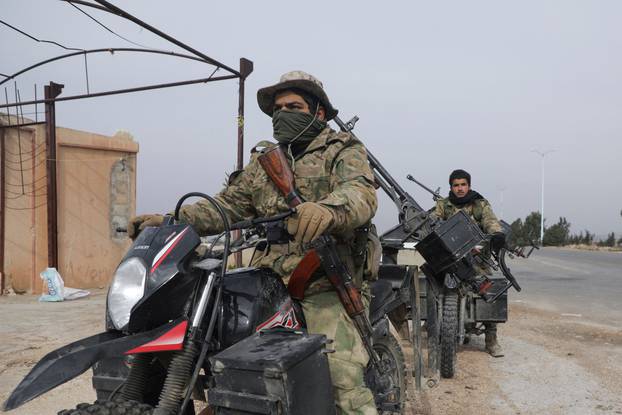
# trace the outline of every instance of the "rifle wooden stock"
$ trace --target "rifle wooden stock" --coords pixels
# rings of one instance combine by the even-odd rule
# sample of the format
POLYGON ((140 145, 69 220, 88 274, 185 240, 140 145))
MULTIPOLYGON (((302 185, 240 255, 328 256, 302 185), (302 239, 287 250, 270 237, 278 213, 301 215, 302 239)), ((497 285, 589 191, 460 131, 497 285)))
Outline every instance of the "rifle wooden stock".
POLYGON ((261 154, 257 159, 266 173, 285 197, 287 202, 290 207, 295 207, 305 201, 298 195, 295 186, 295 179, 286 156, 283 150, 279 145, 261 154))

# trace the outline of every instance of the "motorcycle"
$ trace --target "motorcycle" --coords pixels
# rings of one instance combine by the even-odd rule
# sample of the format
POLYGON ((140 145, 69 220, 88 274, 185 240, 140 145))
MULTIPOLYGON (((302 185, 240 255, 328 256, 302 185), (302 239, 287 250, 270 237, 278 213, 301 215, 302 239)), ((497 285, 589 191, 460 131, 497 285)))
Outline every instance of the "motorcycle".
POLYGON ((478 227, 463 212, 459 212, 440 225, 439 229, 422 241, 416 248, 428 262, 421 267, 426 277, 425 283, 430 285, 430 292, 433 298, 429 298, 428 315, 431 307, 436 306, 437 321, 429 321, 428 331, 436 340, 440 348, 440 375, 445 378, 451 378, 455 375, 458 345, 467 343, 472 335, 482 335, 485 324, 507 322, 507 292, 511 287, 520 292, 521 288, 506 262, 506 256, 528 258, 535 246, 526 252, 525 247, 516 248, 504 247, 497 252, 491 251, 489 245, 491 235, 483 235, 478 227), (447 238, 443 232, 447 229, 451 229, 451 237, 447 238))
MULTIPOLYGON (((287 236, 283 222, 291 211, 267 218, 259 218, 230 225, 224 212, 215 199, 200 193, 190 193, 179 199, 173 217, 167 216, 160 227, 148 227, 138 235, 114 274, 107 298, 105 331, 62 347, 44 356, 20 383, 2 406, 4 411, 13 409, 76 377, 92 367, 98 400, 93 404, 83 403, 72 409, 60 411, 61 415, 94 414, 195 414, 193 400, 206 401, 217 414, 330 414, 335 412, 327 355, 331 343, 325 336, 306 333, 303 313, 299 303, 291 298, 280 276, 268 269, 249 268, 227 270, 227 260, 232 252, 249 248, 264 249, 269 243, 282 243, 287 236), (191 226, 177 222, 180 207, 186 199, 194 196, 206 198, 216 209, 222 218, 225 231, 203 252, 198 251, 201 239, 191 226), (234 229, 245 230, 243 237, 232 243, 230 233, 234 229), (222 251, 215 248, 221 239, 223 243, 222 251)), ((406 381, 403 351, 389 330, 389 324, 381 301, 388 287, 372 285, 373 298, 370 305, 373 348, 379 367, 369 366, 365 374, 365 382, 373 392, 379 413, 402 413, 405 397, 406 381)))

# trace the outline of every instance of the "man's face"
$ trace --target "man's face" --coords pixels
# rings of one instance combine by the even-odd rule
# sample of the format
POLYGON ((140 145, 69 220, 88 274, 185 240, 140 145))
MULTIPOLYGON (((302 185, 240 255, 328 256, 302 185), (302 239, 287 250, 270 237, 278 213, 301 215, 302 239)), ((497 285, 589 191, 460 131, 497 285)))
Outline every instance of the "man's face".
MULTIPOLYGON (((293 92, 289 91, 282 91, 277 93, 275 97, 275 101, 273 107, 273 111, 285 109, 292 111, 297 111, 312 114, 311 110, 305 100, 299 95, 293 92)), ((324 108, 320 106, 318 110, 318 119, 323 120, 325 119, 325 112, 324 108)))
POLYGON ((455 179, 452 181, 451 188, 451 192, 457 197, 464 197, 469 192, 470 188, 470 187, 466 179, 455 179))

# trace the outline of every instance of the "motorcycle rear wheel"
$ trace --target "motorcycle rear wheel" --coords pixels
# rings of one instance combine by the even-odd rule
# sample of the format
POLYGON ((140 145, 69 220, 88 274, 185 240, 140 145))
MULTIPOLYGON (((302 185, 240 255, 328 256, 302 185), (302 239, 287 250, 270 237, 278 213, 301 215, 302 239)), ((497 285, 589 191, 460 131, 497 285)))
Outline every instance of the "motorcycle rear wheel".
POLYGON ((458 309, 459 299, 456 293, 445 294, 443 306, 443 312, 441 324, 440 343, 441 348, 440 359, 440 370, 442 378, 453 378, 455 374, 457 357, 458 321, 459 323, 458 309))
POLYGON ((391 333, 390 335, 374 339, 373 347, 380 359, 384 361, 388 360, 390 364, 391 370, 390 377, 393 385, 399 389, 399 395, 398 399, 399 405, 399 412, 379 411, 379 415, 385 415, 397 413, 402 414, 406 397, 407 384, 406 386, 406 376, 405 359, 401 348, 397 339, 391 333))
POLYGON ((148 415, 152 414, 154 408, 150 405, 136 401, 126 401, 119 399, 114 401, 102 400, 98 400, 91 404, 87 403, 78 404, 75 409, 68 409, 59 411, 57 415, 140 415, 148 415))

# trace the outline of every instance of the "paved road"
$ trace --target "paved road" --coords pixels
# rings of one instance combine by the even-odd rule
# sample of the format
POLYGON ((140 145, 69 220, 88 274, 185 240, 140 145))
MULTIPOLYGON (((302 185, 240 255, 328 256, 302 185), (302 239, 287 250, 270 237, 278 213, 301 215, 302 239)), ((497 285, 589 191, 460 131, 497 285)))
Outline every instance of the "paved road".
POLYGON ((583 251, 554 248, 544 248, 534 252, 529 259, 516 259, 509 262, 510 267, 524 289, 521 293, 511 292, 510 301, 516 301, 574 317, 580 317, 589 321, 613 326, 618 328, 622 327, 622 252, 583 251))

